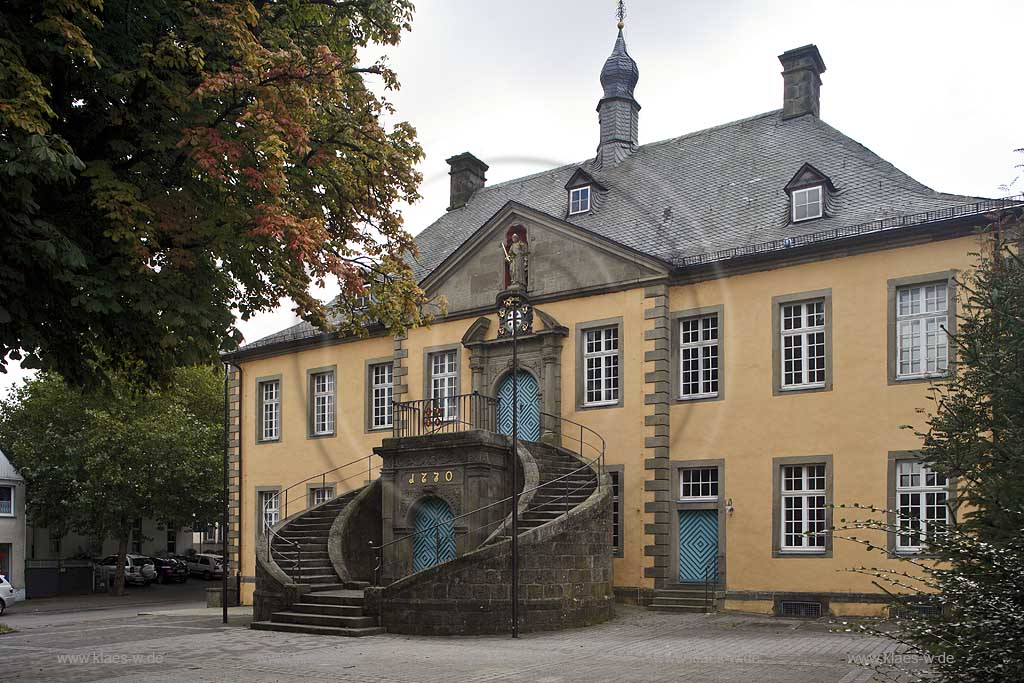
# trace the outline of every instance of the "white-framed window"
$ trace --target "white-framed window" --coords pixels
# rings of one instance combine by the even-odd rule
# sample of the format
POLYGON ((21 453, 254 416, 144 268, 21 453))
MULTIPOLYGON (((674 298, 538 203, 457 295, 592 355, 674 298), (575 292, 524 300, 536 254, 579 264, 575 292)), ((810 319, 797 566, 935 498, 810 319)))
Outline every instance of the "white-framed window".
POLYGON ((815 186, 791 191, 792 212, 792 219, 795 222, 819 218, 823 215, 822 186, 815 186))
POLYGON ((717 396, 719 388, 719 321, 717 312, 712 314, 681 319, 679 323, 679 397, 683 399, 705 398, 717 396))
POLYGON ((216 523, 211 524, 207 524, 203 531, 202 542, 207 544, 211 544, 220 542, 220 525, 216 523))
POLYGON ((263 522, 265 527, 271 527, 279 521, 280 517, 280 496, 278 491, 260 491, 259 501, 263 522))
POLYGON ((430 354, 431 378, 431 397, 434 409, 439 411, 439 417, 445 421, 458 420, 458 353, 453 349, 430 354))
POLYGON ((569 215, 590 212, 591 186, 585 186, 571 189, 569 193, 569 215))
POLYGON ((826 333, 825 304, 824 300, 809 301, 781 304, 781 388, 813 388, 826 386, 826 333))
POLYGON ((948 368, 948 342, 946 328, 948 321, 948 288, 945 282, 898 287, 896 294, 896 378, 910 378, 944 374, 948 368))
POLYGON ((948 480, 945 475, 932 471, 928 466, 918 461, 907 460, 898 462, 896 487, 898 522, 899 531, 896 541, 896 553, 916 553, 926 548, 928 538, 940 533, 950 524, 951 518, 948 497, 948 480))
POLYGON ((680 487, 679 496, 680 501, 714 501, 718 499, 719 491, 719 484, 718 467, 687 467, 679 470, 679 483, 680 487))
POLYGON ((15 513, 15 487, 11 485, 0 485, 0 516, 9 517, 13 517, 15 513))
POLYGON ((586 330, 583 335, 584 351, 585 390, 584 405, 588 406, 609 405, 619 402, 620 375, 619 360, 619 330, 617 325, 586 330))
POLYGON ((382 363, 370 366, 371 394, 371 427, 375 429, 392 427, 393 421, 393 363, 382 363))
POLYGON ((311 375, 313 403, 312 430, 312 435, 328 435, 334 433, 334 427, 335 413, 334 409, 335 395, 335 371, 316 372, 311 375))
POLYGON ((280 438, 281 412, 280 389, 280 380, 268 380, 260 383, 259 389, 260 395, 260 439, 266 441, 276 440, 280 438))
POLYGON ((782 523, 781 550, 799 552, 824 552, 826 548, 827 520, 826 464, 811 464, 809 465, 782 465, 781 487, 781 517, 782 523))
POLYGON ((334 497, 334 487, 319 487, 311 489, 311 504, 315 506, 326 502, 334 497))

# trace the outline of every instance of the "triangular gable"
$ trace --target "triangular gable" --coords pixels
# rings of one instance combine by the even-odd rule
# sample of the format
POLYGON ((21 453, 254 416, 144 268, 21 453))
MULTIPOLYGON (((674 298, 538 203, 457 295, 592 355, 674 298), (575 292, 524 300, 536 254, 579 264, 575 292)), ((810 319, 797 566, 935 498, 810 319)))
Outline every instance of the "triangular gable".
POLYGON ((445 296, 451 313, 492 308, 497 294, 505 289, 503 247, 509 228, 520 225, 525 231, 529 248, 529 295, 532 299, 559 298, 568 295, 589 293, 612 288, 621 289, 623 285, 640 286, 666 277, 671 272, 668 264, 548 214, 510 201, 498 211, 420 283, 429 296, 445 296))
POLYGON ((826 185, 830 192, 834 192, 836 189, 830 178, 809 163, 804 163, 785 186, 784 189, 787 192, 805 187, 822 184, 826 185))
POLYGON ((568 190, 587 185, 592 185, 603 192, 608 189, 589 173, 581 168, 578 168, 573 174, 565 185, 565 189, 568 190))

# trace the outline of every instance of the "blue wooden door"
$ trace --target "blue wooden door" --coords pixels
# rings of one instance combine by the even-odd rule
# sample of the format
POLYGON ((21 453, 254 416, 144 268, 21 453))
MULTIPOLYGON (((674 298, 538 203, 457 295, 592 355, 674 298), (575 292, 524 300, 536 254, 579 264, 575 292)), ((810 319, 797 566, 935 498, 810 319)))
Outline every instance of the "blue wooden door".
POLYGON ((455 559, 456 549, 452 510, 445 501, 436 497, 430 497, 418 504, 414 524, 413 551, 413 570, 418 572, 440 563, 455 559))
MULTIPOLYGON (((536 379, 531 374, 520 370, 517 374, 518 380, 518 438, 528 441, 540 441, 540 420, 539 391, 536 379)), ((500 433, 511 435, 512 431, 513 377, 511 373, 500 384, 498 392, 498 423, 500 433)))
POLYGON ((679 571, 678 578, 680 582, 704 582, 706 577, 713 581, 717 580, 718 538, 718 510, 680 510, 679 515, 679 571))

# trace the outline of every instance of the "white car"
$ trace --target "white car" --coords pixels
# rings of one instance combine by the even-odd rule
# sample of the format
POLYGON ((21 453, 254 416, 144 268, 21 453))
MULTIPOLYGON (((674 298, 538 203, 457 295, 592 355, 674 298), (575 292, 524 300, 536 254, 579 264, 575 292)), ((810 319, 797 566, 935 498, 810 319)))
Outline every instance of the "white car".
MULTIPOLYGON (((125 573, 125 584, 148 585, 156 580, 156 572, 151 558, 140 555, 128 554, 126 558, 125 573)), ((112 555, 105 558, 98 563, 98 568, 109 585, 113 586, 116 575, 117 555, 112 555)))
POLYGON ((215 578, 220 578, 223 574, 223 565, 221 556, 210 554, 196 554, 187 558, 186 562, 191 575, 198 575, 207 580, 215 578))
POLYGON ((7 608, 14 605, 18 598, 14 589, 5 576, 0 575, 0 615, 3 615, 7 608))

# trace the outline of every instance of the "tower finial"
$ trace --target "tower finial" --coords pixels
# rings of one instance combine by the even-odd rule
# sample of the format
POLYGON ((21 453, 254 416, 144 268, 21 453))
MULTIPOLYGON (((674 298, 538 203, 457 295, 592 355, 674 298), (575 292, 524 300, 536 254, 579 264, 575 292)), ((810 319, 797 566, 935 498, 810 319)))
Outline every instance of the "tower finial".
POLYGON ((624 27, 624 21, 626 12, 624 0, 618 0, 617 5, 616 16, 618 20, 617 24, 617 28, 621 31, 624 27))

